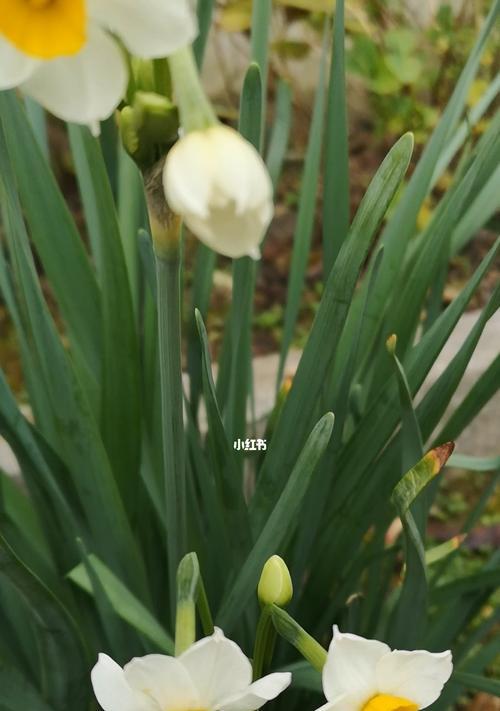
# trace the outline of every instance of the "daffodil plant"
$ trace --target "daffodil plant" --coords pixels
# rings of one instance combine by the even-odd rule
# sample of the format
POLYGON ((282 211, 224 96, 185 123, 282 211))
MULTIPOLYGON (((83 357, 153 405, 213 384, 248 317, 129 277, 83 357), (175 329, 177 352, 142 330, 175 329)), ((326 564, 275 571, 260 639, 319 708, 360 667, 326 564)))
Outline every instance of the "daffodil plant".
POLYGON ((402 134, 376 169, 352 220, 344 44, 344 1, 325 14, 325 34, 297 208, 292 204, 294 230, 276 376, 265 385, 269 411, 256 413, 257 379, 252 360, 254 306, 263 249, 288 156, 294 104, 290 86, 270 70, 272 0, 253 2, 248 69, 243 79, 238 123, 222 118, 205 94, 201 79, 204 51, 218 8, 209 0, 0 0, 0 320, 8 322, 22 368, 21 387, 0 350, 0 437, 19 467, 14 477, 0 469, 0 710, 10 711, 253 711, 269 703, 276 708, 348 711, 447 711, 467 692, 500 693, 490 668, 499 646, 493 635, 498 616, 492 596, 499 581, 499 553, 484 554, 467 575, 454 563, 498 484, 499 459, 470 456, 459 437, 498 390, 500 360, 495 358, 462 397, 456 392, 488 321, 500 305, 500 289, 495 286, 459 349, 431 383, 428 374, 498 255, 498 240, 450 303, 445 286, 449 264, 497 211, 500 119, 491 115, 500 84, 494 82, 472 108, 467 98, 500 13, 500 0, 493 2, 447 106, 418 161, 413 156, 413 135, 402 134), (428 517, 450 466, 466 469, 481 491, 456 535, 438 543, 429 536, 428 517), (297 334, 316 215, 321 215, 323 273, 318 278, 318 305, 296 370, 288 372, 288 354, 297 334), (231 291, 214 369, 210 303, 230 259, 231 291), (418 219, 432 192, 437 203, 425 229, 418 219), (62 170, 73 170, 79 197, 68 180, 57 180, 62 170))

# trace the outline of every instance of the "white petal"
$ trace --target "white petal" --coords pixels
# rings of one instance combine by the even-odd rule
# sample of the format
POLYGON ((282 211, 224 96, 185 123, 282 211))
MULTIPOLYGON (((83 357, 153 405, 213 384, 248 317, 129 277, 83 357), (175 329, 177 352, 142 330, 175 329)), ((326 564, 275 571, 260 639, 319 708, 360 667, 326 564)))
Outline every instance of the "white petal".
POLYGON ((197 691, 184 667, 177 658, 163 655, 154 654, 134 659, 124 667, 124 675, 127 682, 134 690, 146 694, 156 701, 161 711, 186 711, 193 709, 200 708, 200 701, 197 691))
POLYGON ((211 248, 219 253, 232 258, 239 258, 245 256, 249 256, 255 260, 258 256, 258 246, 262 240, 269 224, 269 212, 263 212, 260 208, 249 210, 243 214, 238 214, 233 205, 225 208, 213 208, 206 219, 199 218, 196 214, 184 214, 185 223, 194 234, 211 248))
POLYGON ((125 678, 123 669, 106 654, 99 654, 98 661, 90 674, 95 695, 100 705, 104 711, 157 711, 155 704, 146 698, 139 697, 129 685, 125 678))
POLYGON ((204 131, 189 133, 178 141, 168 153, 164 169, 163 180, 166 198, 171 208, 179 214, 183 215, 188 211, 203 217, 207 216, 209 199, 211 188, 214 157, 204 131))
POLYGON ((346 694, 342 694, 333 699, 317 709, 315 711, 360 711, 360 701, 358 695, 346 694))
POLYGON ((275 698, 285 689, 291 684, 291 673, 273 673, 258 680, 249 686, 239 694, 236 694, 221 701, 216 708, 221 708, 225 711, 254 711, 262 706, 268 701, 275 698))
POLYGON ((84 124, 91 124, 110 116, 119 103, 125 92, 128 80, 125 62, 121 51, 115 41, 97 26, 90 26, 88 42, 80 52, 74 56, 59 58, 41 63, 29 79, 23 83, 21 88, 51 112, 64 120, 84 124))
POLYGON ((383 656, 390 652, 390 648, 384 643, 374 640, 369 640, 353 634, 342 634, 335 625, 333 638, 330 645, 326 663, 323 670, 323 688, 326 698, 331 701, 343 694, 358 696, 360 705, 377 693, 376 664, 383 656))
POLYGON ((265 201, 271 202, 273 191, 271 180, 262 158, 255 148, 236 131, 226 126, 217 126, 207 130, 215 157, 214 164, 214 178, 217 191, 227 199, 234 200, 237 210, 241 212, 249 208, 253 208, 265 201))
POLYGON ((453 667, 451 652, 433 653, 424 650, 412 651, 404 651, 396 650, 381 658, 377 665, 377 678, 380 693, 384 693, 402 697, 414 702, 422 709, 427 707, 439 697, 443 687, 451 675, 453 667))
POLYGON ((20 52, 11 44, 0 37, 0 90, 10 89, 16 87, 28 78, 40 63, 39 61, 20 52))
POLYGON ((196 686, 202 703, 202 708, 219 709, 221 700, 247 690, 251 682, 252 676, 252 669, 249 661, 237 644, 225 637, 221 630, 216 629, 213 635, 198 641, 178 658, 196 686))
POLYGON ((90 16, 117 34, 123 41, 131 53, 144 58, 165 57, 192 42, 196 36, 197 28, 195 17, 187 0, 98 0, 87 0, 90 16))

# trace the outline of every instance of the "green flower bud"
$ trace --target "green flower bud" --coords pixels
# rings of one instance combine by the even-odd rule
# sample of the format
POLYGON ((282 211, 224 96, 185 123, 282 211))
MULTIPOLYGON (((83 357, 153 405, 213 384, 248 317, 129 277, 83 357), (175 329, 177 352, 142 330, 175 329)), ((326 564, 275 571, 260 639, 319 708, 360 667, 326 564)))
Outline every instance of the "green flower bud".
POLYGON ((291 577, 287 566, 283 559, 277 555, 273 555, 264 565, 258 586, 258 593, 259 601, 264 605, 269 605, 274 604, 281 607, 286 606, 293 596, 293 587, 291 577))
POLYGON ((386 341, 386 347, 387 351, 391 356, 395 355, 397 344, 397 336, 396 334, 392 334, 386 341))
POLYGON ((123 143, 126 150, 143 171, 158 161, 175 140, 178 132, 178 110, 169 99, 154 93, 137 91, 134 96, 132 105, 123 107, 120 116, 120 130, 123 143))

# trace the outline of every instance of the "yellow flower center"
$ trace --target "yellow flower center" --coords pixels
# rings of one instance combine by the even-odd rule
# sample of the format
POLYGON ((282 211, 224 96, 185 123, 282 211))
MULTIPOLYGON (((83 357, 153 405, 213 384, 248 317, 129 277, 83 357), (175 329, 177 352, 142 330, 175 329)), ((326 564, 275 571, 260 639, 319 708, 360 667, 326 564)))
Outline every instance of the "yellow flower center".
POLYGON ((370 699, 363 707, 361 711, 418 711, 418 706, 413 702, 407 699, 390 695, 382 694, 378 694, 370 699))
POLYGON ((85 0, 0 0, 0 33, 21 52, 35 58, 46 60, 76 54, 83 46, 86 40, 87 20, 85 0))

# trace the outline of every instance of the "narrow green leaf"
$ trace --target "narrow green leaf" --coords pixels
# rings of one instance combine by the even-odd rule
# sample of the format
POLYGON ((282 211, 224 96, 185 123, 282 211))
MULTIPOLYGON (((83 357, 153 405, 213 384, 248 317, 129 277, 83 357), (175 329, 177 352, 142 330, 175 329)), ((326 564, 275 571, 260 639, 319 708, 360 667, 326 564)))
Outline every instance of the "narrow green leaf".
POLYGON ((40 693, 25 676, 23 676, 17 668, 7 665, 0 658, 0 687, 2 691, 2 697, 0 701, 0 708, 3 711, 18 711, 21 709, 28 709, 31 711, 55 711, 55 707, 50 705, 45 701, 40 693))
POLYGON ((486 693, 496 697, 500 697, 500 680, 479 675, 455 670, 452 679, 469 689, 486 693))
POLYGON ((200 312, 196 312, 196 317, 202 352, 203 374, 203 388, 208 420, 208 433, 207 437, 215 484, 225 521, 226 530, 232 542, 231 550, 235 555, 235 567, 239 565, 247 552, 251 538, 246 505, 243 492, 243 480, 231 442, 229 442, 225 431, 217 401, 212 373, 207 334, 200 312))
POLYGON ((317 404, 335 356, 340 335, 344 326, 358 275, 375 233, 407 169, 413 146, 413 137, 407 133, 397 142, 383 162, 366 193, 351 228, 349 236, 342 248, 326 285, 324 294, 289 394, 285 403, 260 474, 252 504, 252 526, 255 531, 260 531, 282 487, 284 480, 311 424, 317 404))
MULTIPOLYGON (((43 393, 48 405, 43 412, 46 419, 37 419, 37 425, 66 466, 83 507, 99 550, 108 560, 121 565, 131 579, 144 581, 142 563, 138 555, 136 546, 96 423, 87 395, 84 391, 72 360, 64 348, 42 294, 18 202, 9 179, 9 164, 5 163, 0 182, 5 196, 5 207, 8 220, 7 235, 11 258, 23 308, 23 326, 37 369, 38 393, 43 393), (115 534, 109 537, 110 526, 115 534)), ((0 159, 4 155, 3 132, 0 132, 0 159)))
POLYGON ((478 573, 473 574, 452 580, 451 582, 434 587, 431 591, 431 599, 433 603, 440 604, 445 604, 454 598, 464 596, 485 589, 493 590, 500 585, 500 566, 492 569, 484 569, 478 573))
POLYGON ((32 612, 37 638, 40 645, 40 658, 43 668, 44 689, 43 693, 48 702, 59 708, 71 707, 83 711, 87 706, 87 681, 85 671, 88 662, 87 655, 75 623, 66 610, 52 594, 16 557, 5 541, 0 536, 0 574, 6 577, 16 589, 18 593, 28 604, 32 612))
POLYGON ((140 385, 139 356, 134 314, 128 274, 119 231, 115 206, 111 189, 99 144, 86 127, 69 125, 69 135, 83 202, 100 271, 102 296, 103 354, 102 391, 100 422, 103 439, 120 491, 129 511, 133 512, 137 504, 138 471, 140 452, 140 385))
POLYGON ((333 413, 327 413, 315 426, 298 458, 278 501, 274 507, 256 540, 255 544, 246 561, 242 566, 234 583, 225 598, 217 616, 218 624, 226 630, 235 625, 238 616, 254 593, 264 564, 269 557, 280 549, 293 533, 297 524, 296 519, 314 471, 326 448, 333 430, 334 418, 333 413))
POLYGON ((216 262, 216 253, 200 242, 197 246, 194 267, 192 293, 192 301, 190 305, 190 311, 188 329, 187 364, 190 386, 190 405, 193 416, 196 418, 202 386, 202 372, 200 342, 197 329, 195 311, 199 311, 204 320, 208 310, 212 286, 213 274, 216 262))
POLYGON ((325 105, 325 68, 327 44, 325 32, 320 70, 314 103, 309 139, 302 178, 297 220, 293 241, 293 247, 287 292, 283 330, 277 379, 277 387, 280 387, 288 351, 292 341, 299 311, 301 295, 303 290, 313 232, 322 152, 325 105))
POLYGON ((394 489, 391 499, 400 515, 405 513, 418 495, 429 482, 441 471, 452 452, 454 447, 453 443, 446 443, 429 451, 422 459, 403 476, 394 489))
MULTIPOLYGON (((125 585, 97 556, 90 554, 87 558, 88 563, 92 568, 99 580, 116 614, 128 624, 153 642, 163 652, 167 654, 173 654, 174 642, 158 621, 131 592, 125 585)), ((83 563, 69 572, 67 577, 86 592, 92 595, 94 594, 93 587, 83 563)))
POLYGON ((259 69, 262 80, 262 100, 260 108, 260 136, 258 147, 261 149, 264 135, 266 112, 266 103, 268 80, 269 39, 271 30, 272 0, 261 0, 252 4, 251 48, 251 55, 252 61, 256 63, 259 69))
POLYGON ((345 62, 344 0, 337 0, 334 23, 334 43, 331 61, 328 94, 328 109, 325 148, 323 219, 323 256, 325 278, 329 274, 340 249, 348 234, 350 214, 348 127, 346 95, 345 62))
POLYGON ((100 309, 100 297, 96 281, 75 224, 58 188, 54 177, 37 144, 18 100, 13 92, 0 92, 0 115, 17 180, 31 235, 59 305, 69 333, 72 345, 83 353, 89 368, 98 378, 100 365, 101 314, 100 309))
POLYGON ((204 55, 209 32, 212 22, 212 17, 214 6, 214 0, 198 0, 197 6, 198 22, 198 34, 193 46, 194 53, 197 65, 202 68, 204 55))
MULTIPOLYGON (((389 380, 375 400, 366 411, 352 436, 340 453, 338 464, 339 470, 344 472, 343 478, 337 481, 332 494, 333 499, 336 503, 331 515, 346 505, 346 499, 356 488, 377 455, 382 449, 396 427, 399 420, 397 404, 398 398, 396 382, 389 380), (377 422, 378 426, 374 429, 373 422, 377 422)), ((412 395, 416 394, 480 282, 493 263, 500 247, 500 238, 485 257, 467 285, 436 321, 430 329, 408 355, 405 362, 405 369, 412 395)), ((442 432, 439 438, 441 442, 451 438, 442 432)), ((363 495, 373 496, 368 487, 364 491, 363 495)), ((424 423, 420 420, 421 428, 424 423)))
MULTIPOLYGON (((251 352, 251 329, 253 313, 253 301, 257 266, 255 261, 248 256, 233 261, 233 289, 230 315, 227 327, 230 331, 230 336, 225 343, 231 348, 231 362, 229 374, 227 405, 225 415, 225 424, 230 438, 244 437, 246 432, 246 412, 250 386, 251 352)), ((258 149, 260 143, 261 127, 261 109, 263 98, 262 76, 258 64, 251 64, 246 74, 241 98, 239 131, 258 149)))
POLYGON ((283 166, 289 142, 292 119, 292 100, 291 89, 288 83, 279 78, 276 93, 276 97, 275 114, 266 157, 266 163, 275 190, 276 190, 283 166))

